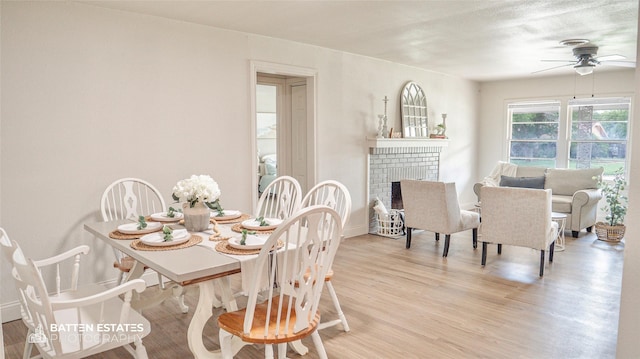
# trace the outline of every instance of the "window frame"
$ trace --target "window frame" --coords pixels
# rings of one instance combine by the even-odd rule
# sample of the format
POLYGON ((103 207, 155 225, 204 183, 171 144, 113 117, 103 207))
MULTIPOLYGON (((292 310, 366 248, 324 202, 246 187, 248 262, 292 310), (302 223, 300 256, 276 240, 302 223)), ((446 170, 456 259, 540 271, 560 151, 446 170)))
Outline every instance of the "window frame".
POLYGON ((515 101, 507 103, 507 149, 506 147, 507 161, 510 163, 515 160, 553 161, 555 167, 558 167, 559 159, 559 155, 561 152, 562 114, 562 102, 559 100, 539 100, 537 101, 515 101), (512 116, 519 110, 530 109, 532 113, 536 110, 542 111, 546 109, 550 109, 557 110, 558 116, 557 122, 521 122, 518 124, 549 124, 553 123, 557 124, 556 139, 513 139, 513 127, 515 123, 512 116), (548 143, 555 143, 556 154, 554 158, 535 158, 513 157, 511 151, 513 142, 526 143, 539 143, 543 142, 548 143))
POLYGON ((605 101, 615 98, 628 101, 629 105, 629 110, 627 124, 626 151, 624 161, 625 174, 629 183, 629 177, 630 159, 633 139, 630 137, 633 132, 634 112, 634 93, 612 93, 605 96, 578 99, 574 96, 565 96, 534 98, 518 98, 508 99, 504 100, 505 116, 505 140, 503 148, 504 157, 506 162, 512 163, 511 151, 512 131, 512 115, 509 107, 515 105, 522 105, 533 106, 543 104, 560 103, 558 134, 556 149, 555 168, 570 168, 571 155, 570 148, 572 141, 571 137, 572 125, 570 109, 570 103, 577 101, 582 101, 587 104, 590 101, 599 103, 605 101))
MULTIPOLYGON (((632 119, 632 97, 602 97, 600 98, 574 99, 568 101, 566 106, 567 110, 567 122, 568 126, 567 147, 567 168, 571 168, 571 162, 578 159, 571 159, 571 146, 575 143, 586 143, 597 144, 608 143, 612 144, 616 143, 625 145, 625 154, 623 159, 618 160, 596 159, 595 162, 604 163, 608 162, 613 163, 623 162, 624 170, 625 174, 628 174, 629 168, 630 130, 632 119), (585 121, 578 121, 573 118, 573 109, 579 107, 587 107, 589 106, 593 107, 592 111, 599 107, 601 108, 608 106, 612 107, 619 106, 626 107, 627 113, 626 121, 608 121, 608 123, 624 122, 626 125, 626 137, 623 139, 600 139, 596 138, 586 139, 573 139, 573 124, 579 122, 585 121)), ((613 178, 613 172, 608 174, 605 168, 605 178, 613 178)), ((589 122, 594 123, 593 116, 589 122)))

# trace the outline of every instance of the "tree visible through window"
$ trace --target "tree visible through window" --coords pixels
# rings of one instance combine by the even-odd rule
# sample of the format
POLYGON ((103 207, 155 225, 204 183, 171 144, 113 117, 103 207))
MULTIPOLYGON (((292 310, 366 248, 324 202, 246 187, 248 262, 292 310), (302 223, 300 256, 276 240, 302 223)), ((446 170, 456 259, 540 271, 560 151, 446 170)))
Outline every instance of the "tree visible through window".
POLYGON ((556 167, 556 163, 558 140, 560 106, 560 102, 554 100, 553 102, 537 103, 529 103, 509 104, 508 107, 510 123, 509 161, 515 164, 527 166, 556 167))
POLYGON ((604 167, 604 176, 612 176, 617 169, 626 167, 626 159, 630 105, 630 98, 610 98, 608 99, 594 99, 574 100, 570 101, 568 106, 571 125, 570 147, 569 154, 569 168, 577 168, 604 167))

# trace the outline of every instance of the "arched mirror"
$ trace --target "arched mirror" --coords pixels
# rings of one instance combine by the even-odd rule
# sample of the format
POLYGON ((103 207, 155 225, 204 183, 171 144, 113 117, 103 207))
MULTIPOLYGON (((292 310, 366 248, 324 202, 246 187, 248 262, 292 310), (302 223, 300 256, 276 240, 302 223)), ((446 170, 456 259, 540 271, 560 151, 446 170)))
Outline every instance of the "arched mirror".
POLYGON ((414 82, 408 82, 404 87, 401 94, 400 99, 401 116, 402 120, 403 137, 429 137, 428 128, 427 107, 426 98, 424 92, 420 86, 414 82))

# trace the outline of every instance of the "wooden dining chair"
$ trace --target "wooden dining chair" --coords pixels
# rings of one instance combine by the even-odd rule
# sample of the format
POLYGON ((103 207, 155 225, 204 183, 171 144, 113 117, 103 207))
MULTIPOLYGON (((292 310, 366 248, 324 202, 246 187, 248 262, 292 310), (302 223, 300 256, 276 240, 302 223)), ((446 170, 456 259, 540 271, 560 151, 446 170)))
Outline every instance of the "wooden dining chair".
MULTIPOLYGON (((160 192, 150 183, 144 180, 136 178, 122 178, 115 181, 108 186, 103 193, 101 200, 101 213, 104 221, 110 221, 126 219, 137 221, 140 215, 149 215, 167 210, 166 204, 160 192)), ((132 267, 134 261, 123 253, 114 248, 113 250, 116 259, 113 265, 121 272, 118 278, 118 284, 123 283, 132 267)), ((189 308, 184 302, 184 295, 180 294, 177 298, 179 307, 183 313, 187 313, 189 308)), ((158 281, 161 289, 165 290, 165 282, 158 272, 158 281)), ((182 289, 177 288, 179 292, 182 289)))
MULTIPOLYGON (((71 289, 74 294, 73 298, 66 297, 59 293, 49 294, 38 266, 32 259, 26 258, 20 248, 16 248, 12 256, 14 268, 13 279, 33 321, 34 328, 27 338, 38 350, 43 358, 82 358, 119 347, 124 347, 134 358, 147 359, 147 352, 141 341, 150 331, 150 323, 130 306, 133 291, 142 292, 147 287, 143 279, 133 280, 110 289, 103 287, 102 291, 96 293, 93 286, 86 290, 80 287, 71 289), (130 346, 133 342, 135 349, 130 346)), ((75 256, 74 267, 79 267, 79 254, 75 256)), ((89 250, 87 246, 82 246, 83 253, 89 250)))
POLYGON ((341 218, 336 211, 326 206, 312 206, 303 209, 285 221, 271 234, 257 256, 248 297, 246 308, 237 311, 224 313, 218 317, 219 335, 222 358, 230 359, 245 345, 253 343, 265 344, 265 357, 273 358, 273 345, 278 345, 278 358, 286 358, 287 343, 295 341, 311 336, 320 358, 328 358, 317 329, 320 318, 318 307, 324 282, 315 278, 324 278, 332 263, 341 240, 342 232, 341 218))
POLYGON ((279 176, 268 185, 262 193, 257 204, 256 217, 272 218, 285 219, 289 217, 299 209, 302 197, 302 193, 301 186, 295 178, 288 176, 279 176))
MULTIPOLYGON (((327 180, 317 184, 306 194, 301 203, 301 207, 304 208, 315 205, 325 205, 335 210, 340 216, 343 231, 350 217, 351 207, 351 199, 350 194, 346 187, 340 182, 333 180, 327 180)), ((345 316, 342 310, 335 290, 331 281, 334 275, 333 269, 331 267, 325 277, 326 285, 339 318, 334 320, 324 322, 319 324, 319 329, 322 329, 342 323, 344 331, 348 332, 350 329, 345 316)))

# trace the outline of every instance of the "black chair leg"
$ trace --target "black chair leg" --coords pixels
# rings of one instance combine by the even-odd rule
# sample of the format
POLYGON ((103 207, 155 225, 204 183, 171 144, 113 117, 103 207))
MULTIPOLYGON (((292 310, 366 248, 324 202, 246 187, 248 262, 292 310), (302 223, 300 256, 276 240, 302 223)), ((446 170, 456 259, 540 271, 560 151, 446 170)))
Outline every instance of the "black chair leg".
POLYGON ((545 251, 541 250, 540 265, 539 276, 543 278, 544 266, 545 251))
POLYGON ((411 240, 412 228, 407 227, 406 238, 406 248, 409 249, 411 244, 411 240))
POLYGON ((500 254, 502 253, 502 244, 497 244, 497 253, 500 254))
POLYGON ((593 226, 590 226, 586 228, 586 231, 590 233, 592 232, 593 226))
POLYGON ((438 241, 440 240, 440 235, 439 233, 435 233, 435 240, 438 241))
POLYGON ((477 232, 478 232, 477 228, 473 228, 472 231, 473 244, 473 248, 476 249, 477 247, 477 232))
POLYGON ((445 244, 443 253, 443 257, 447 257, 448 255, 449 246, 450 242, 450 234, 446 234, 445 237, 445 244))
POLYGON ((554 253, 555 249, 555 242, 556 241, 552 242, 550 246, 549 261, 550 263, 553 262, 554 253))
POLYGON ((482 254, 481 265, 484 266, 485 266, 486 262, 487 252, 487 244, 488 243, 484 242, 482 244, 482 254))
POLYGON ((572 234, 573 238, 578 238, 579 234, 579 231, 572 231, 572 234))

